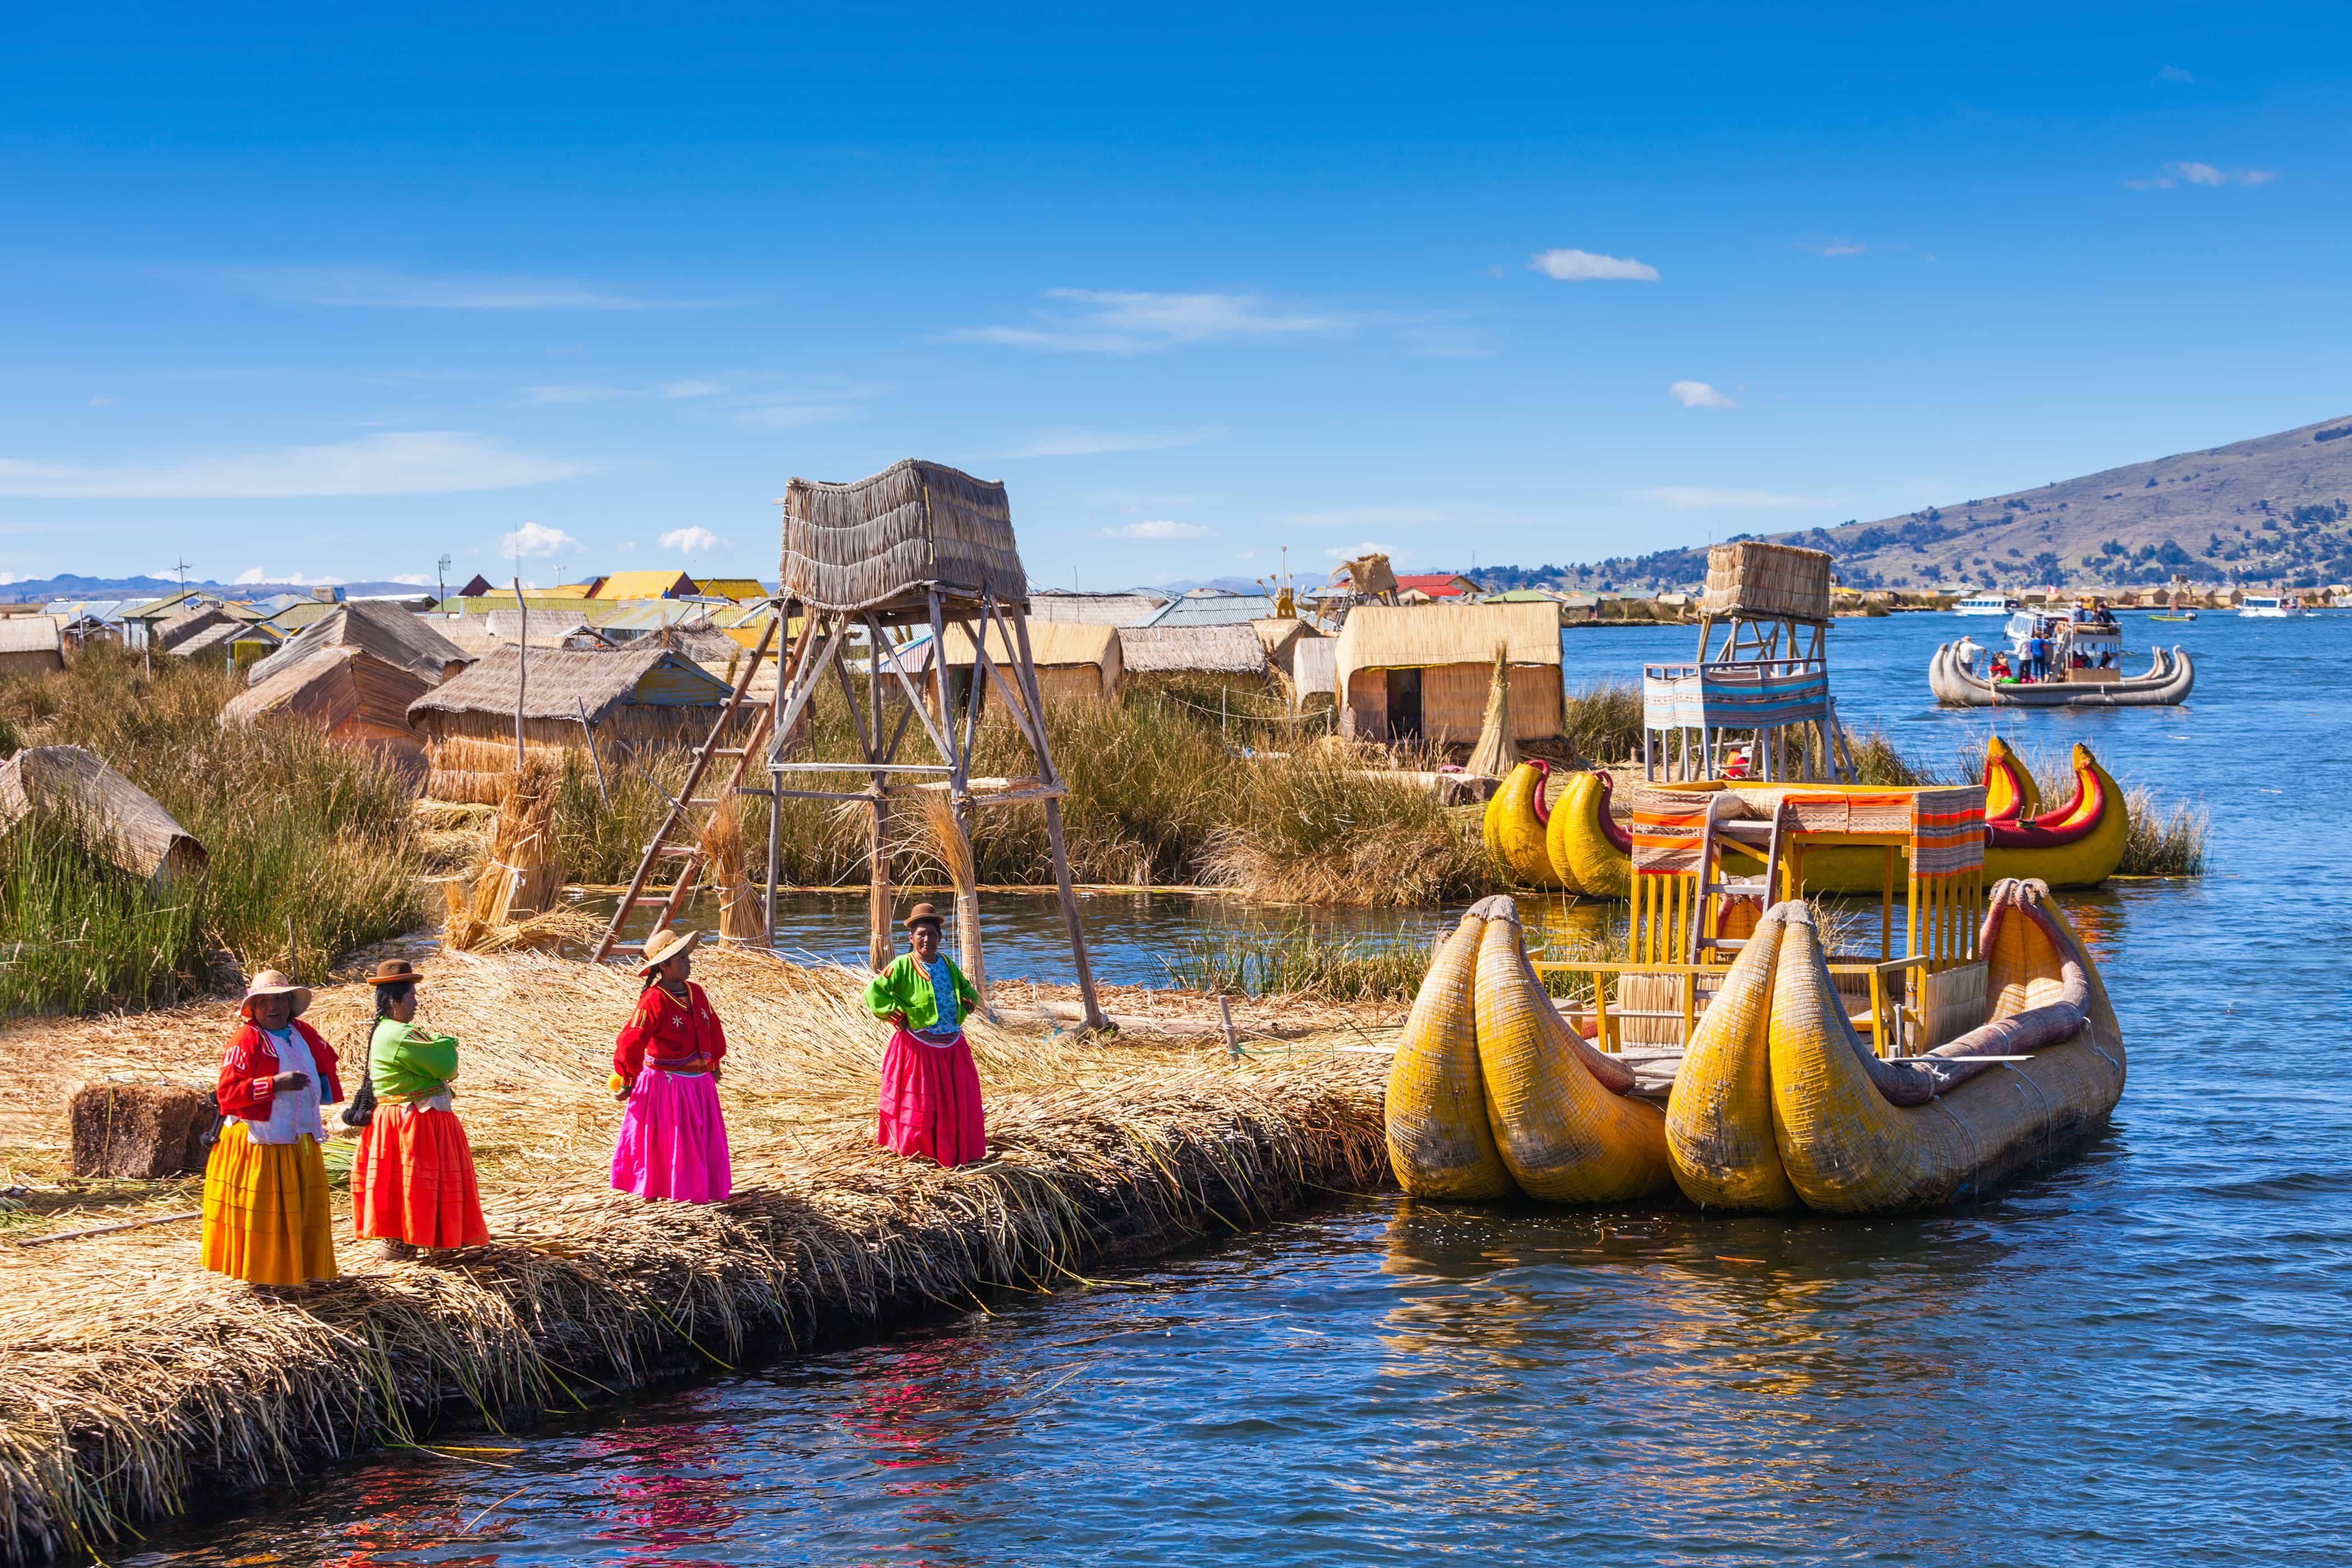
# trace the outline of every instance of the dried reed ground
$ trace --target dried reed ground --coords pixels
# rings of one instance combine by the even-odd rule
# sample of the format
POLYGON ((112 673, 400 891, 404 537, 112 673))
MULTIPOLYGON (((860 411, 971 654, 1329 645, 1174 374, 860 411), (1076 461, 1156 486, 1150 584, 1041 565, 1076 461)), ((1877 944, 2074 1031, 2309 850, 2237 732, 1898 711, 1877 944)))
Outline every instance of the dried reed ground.
MULTIPOLYGON (((619 1111, 603 1089, 612 1037, 636 993, 630 974, 530 954, 429 960, 424 1017, 465 1042, 457 1103, 475 1143, 494 1244, 431 1263, 383 1264, 338 1229, 345 1279, 299 1293, 268 1296, 199 1269, 193 1222, 0 1252, 0 1550, 12 1561, 117 1542, 137 1521, 180 1512, 192 1499, 278 1482, 360 1450, 477 1423, 501 1427, 677 1372, 718 1369, 763 1343, 805 1346, 929 1304, 966 1304, 982 1289, 1078 1289, 1089 1259, 1171 1246, 1279 1212, 1328 1189, 1368 1190, 1386 1182, 1380 1113, 1381 1058, 1340 1055, 1276 1067, 1226 1063, 1222 1050, 970 1030, 990 1102, 990 1161, 957 1173, 886 1155, 871 1145, 872 1096, 884 1036, 862 1013, 852 975, 724 951, 697 960, 732 1041, 723 1084, 740 1194, 719 1208, 642 1203, 610 1193, 604 1177, 619 1111)), ((21 1176, 58 1165, 71 1083, 110 1071, 177 1079, 210 1078, 230 1012, 215 1005, 163 1014, 19 1026, 0 1036, 13 1089, 0 1112, 0 1144, 21 1176)), ((370 1016, 364 985, 322 989, 309 1016, 349 1058, 370 1016)), ((194 1207, 193 1182, 165 1187, 169 1208, 194 1207)))

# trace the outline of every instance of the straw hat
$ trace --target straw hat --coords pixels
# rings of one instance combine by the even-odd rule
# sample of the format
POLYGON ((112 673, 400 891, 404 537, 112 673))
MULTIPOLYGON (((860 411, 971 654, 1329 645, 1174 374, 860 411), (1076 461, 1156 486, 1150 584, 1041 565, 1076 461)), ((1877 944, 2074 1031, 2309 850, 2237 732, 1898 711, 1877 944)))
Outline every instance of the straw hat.
POLYGON ((649 935, 641 954, 642 962, 636 973, 641 976, 650 975, 656 967, 671 959, 690 952, 698 943, 703 934, 698 931, 682 932, 665 927, 649 935))
POLYGON ((250 1003, 258 996, 283 994, 291 997, 291 1016, 299 1016, 307 1010, 312 999, 311 989, 295 984, 289 976, 274 969, 265 969, 254 976, 240 1005, 240 1015, 250 1020, 250 1003))
POLYGON ((421 981, 425 976, 405 959, 387 959, 379 963, 373 974, 366 977, 366 983, 373 986, 421 981))
POLYGON ((944 920, 932 903, 923 902, 915 905, 902 922, 903 926, 910 931, 920 923, 928 922, 943 929, 944 920))

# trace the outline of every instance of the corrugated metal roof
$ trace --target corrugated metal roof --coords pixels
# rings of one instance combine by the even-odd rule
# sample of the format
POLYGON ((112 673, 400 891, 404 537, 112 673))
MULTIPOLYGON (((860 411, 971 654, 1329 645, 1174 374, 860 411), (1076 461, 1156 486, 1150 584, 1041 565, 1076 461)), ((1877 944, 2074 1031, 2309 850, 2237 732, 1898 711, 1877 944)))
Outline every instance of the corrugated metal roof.
POLYGON ((55 652, 59 651, 59 628, 62 623, 58 616, 46 614, 0 616, 0 654, 55 652))
POLYGON ((1140 625, 1161 626, 1223 625, 1270 617, 1276 613, 1274 600, 1263 594, 1240 594, 1213 590, 1194 590, 1174 599, 1140 625))
POLYGON ((1123 627, 1141 625, 1164 609, 1171 601, 1168 595, 1144 593, 1095 594, 1038 591, 1031 595, 1029 616, 1031 623, 1046 622, 1106 625, 1123 627))
POLYGON ((592 624, 607 635, 623 637, 654 631, 671 625, 704 620, 708 607, 678 600, 646 599, 615 607, 611 614, 594 614, 592 624))

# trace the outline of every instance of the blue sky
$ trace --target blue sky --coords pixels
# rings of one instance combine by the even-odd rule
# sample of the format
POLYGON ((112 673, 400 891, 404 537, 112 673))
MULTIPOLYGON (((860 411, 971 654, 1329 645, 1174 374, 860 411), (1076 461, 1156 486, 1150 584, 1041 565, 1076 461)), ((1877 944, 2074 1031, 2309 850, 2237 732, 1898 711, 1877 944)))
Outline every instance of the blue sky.
POLYGON ((912 454, 1006 480, 1032 577, 1093 587, 1270 571, 1282 546, 1303 573, 1367 542, 1417 567, 1554 562, 1896 512, 2352 413, 2352 32, 2340 7, 1758 8, 782 7, 47 7, 14 13, 0 95, 0 572, 154 572, 184 555, 196 576, 357 579, 479 571, 543 582, 638 566, 772 576, 784 480, 855 478, 912 454))

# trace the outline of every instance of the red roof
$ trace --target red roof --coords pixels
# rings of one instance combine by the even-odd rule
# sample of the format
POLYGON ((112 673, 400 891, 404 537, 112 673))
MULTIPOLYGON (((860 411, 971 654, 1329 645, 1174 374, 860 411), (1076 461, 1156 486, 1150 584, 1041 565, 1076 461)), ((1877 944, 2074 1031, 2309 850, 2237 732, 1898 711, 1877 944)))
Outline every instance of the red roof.
POLYGON ((1466 592, 1479 591, 1478 585, 1465 576, 1451 574, 1401 574, 1396 577, 1400 589, 1417 589, 1433 598, 1462 596, 1466 592))

